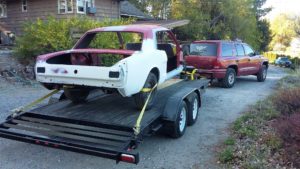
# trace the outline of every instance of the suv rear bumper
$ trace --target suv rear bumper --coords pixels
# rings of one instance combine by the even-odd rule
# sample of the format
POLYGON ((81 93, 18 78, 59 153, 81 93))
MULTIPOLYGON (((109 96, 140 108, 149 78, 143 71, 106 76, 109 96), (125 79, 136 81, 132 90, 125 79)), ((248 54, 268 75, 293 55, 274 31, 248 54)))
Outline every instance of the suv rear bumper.
POLYGON ((199 68, 198 73, 200 73, 200 75, 207 77, 205 78, 213 79, 217 78, 218 79, 224 78, 226 74, 226 69, 200 69, 199 68))

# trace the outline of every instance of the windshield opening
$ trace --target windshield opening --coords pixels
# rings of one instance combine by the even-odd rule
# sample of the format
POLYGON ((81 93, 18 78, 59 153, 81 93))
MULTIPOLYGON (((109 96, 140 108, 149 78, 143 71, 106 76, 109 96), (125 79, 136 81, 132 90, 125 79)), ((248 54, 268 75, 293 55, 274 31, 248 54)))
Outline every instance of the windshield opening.
POLYGON ((84 38, 73 48, 78 49, 125 49, 129 50, 140 51, 142 46, 143 35, 142 33, 132 32, 97 32, 95 33, 90 33, 86 34, 84 38))

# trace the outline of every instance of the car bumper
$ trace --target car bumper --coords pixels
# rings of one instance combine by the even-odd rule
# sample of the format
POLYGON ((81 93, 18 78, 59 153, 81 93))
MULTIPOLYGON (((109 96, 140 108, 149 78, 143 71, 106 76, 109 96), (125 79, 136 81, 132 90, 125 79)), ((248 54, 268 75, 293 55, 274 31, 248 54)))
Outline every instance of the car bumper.
POLYGON ((205 76, 207 78, 213 79, 215 78, 220 79, 225 77, 226 73, 226 69, 199 69, 198 71, 201 76, 205 76))
POLYGON ((125 74, 124 76, 125 69, 120 66, 107 67, 91 66, 66 65, 52 64, 37 64, 35 69, 36 73, 36 80, 42 83, 62 84, 73 85, 77 85, 97 87, 118 88, 123 88, 125 81, 125 74))

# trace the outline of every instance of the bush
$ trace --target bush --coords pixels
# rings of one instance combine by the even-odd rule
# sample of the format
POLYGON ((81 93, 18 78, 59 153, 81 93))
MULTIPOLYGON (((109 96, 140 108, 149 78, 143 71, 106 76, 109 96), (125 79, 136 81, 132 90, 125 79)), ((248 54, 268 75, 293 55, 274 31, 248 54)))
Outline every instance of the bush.
POLYGON ((294 89, 286 89, 279 92, 273 97, 273 101, 276 108, 281 114, 285 115, 289 115, 300 111, 300 88, 296 88, 294 89))
POLYGON ((36 56, 43 54, 72 48, 77 41, 71 37, 72 29, 76 29, 76 31, 81 32, 86 32, 87 30, 99 27, 117 25, 121 25, 128 24, 132 23, 132 20, 110 20, 98 21, 85 17, 76 17, 64 20, 59 20, 52 17, 50 17, 46 20, 37 19, 36 21, 30 22, 25 23, 23 27, 23 35, 16 38, 16 47, 14 48, 15 56, 21 60, 32 61, 34 60, 36 56))
POLYGON ((300 168, 300 112, 299 112, 289 116, 283 117, 277 120, 274 124, 274 126, 277 130, 280 136, 284 143, 284 147, 286 151, 286 155, 288 159, 288 161, 293 163, 294 167, 299 168, 300 168))

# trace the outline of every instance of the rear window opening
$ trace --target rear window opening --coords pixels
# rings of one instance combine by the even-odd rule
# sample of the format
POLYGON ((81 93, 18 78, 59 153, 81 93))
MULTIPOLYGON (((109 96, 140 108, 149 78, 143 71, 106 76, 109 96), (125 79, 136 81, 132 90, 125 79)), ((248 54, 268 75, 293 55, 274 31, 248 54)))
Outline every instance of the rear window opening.
POLYGON ((65 54, 54 57, 47 60, 48 65, 49 64, 53 64, 72 65, 76 65, 95 66, 110 67, 114 65, 121 60, 130 56, 125 55, 115 54, 108 54, 86 53, 75 53, 71 54, 65 54))
POLYGON ((217 56, 217 44, 215 43, 195 43, 190 45, 190 55, 203 56, 217 56))

